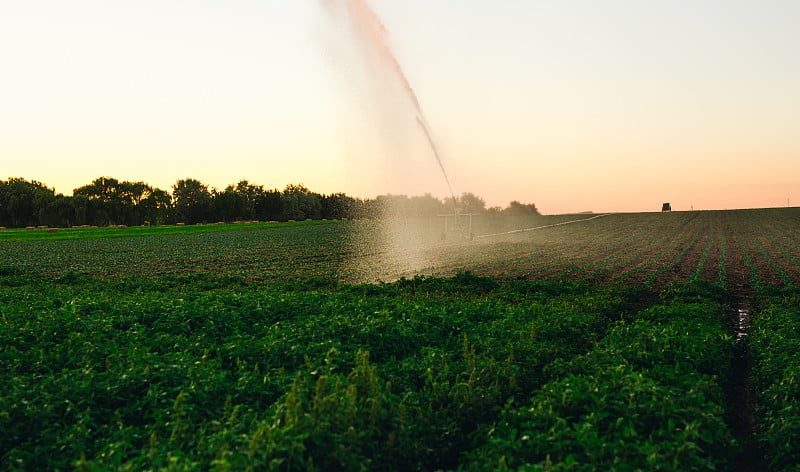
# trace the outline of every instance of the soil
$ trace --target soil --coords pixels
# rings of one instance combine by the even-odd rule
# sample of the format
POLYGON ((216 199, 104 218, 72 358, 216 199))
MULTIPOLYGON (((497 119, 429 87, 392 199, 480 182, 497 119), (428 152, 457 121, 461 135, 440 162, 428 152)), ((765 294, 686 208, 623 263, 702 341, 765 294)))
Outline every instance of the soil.
POLYGON ((739 453, 733 462, 736 472, 754 472, 762 470, 761 457, 757 442, 754 440, 757 424, 755 413, 755 402, 752 393, 747 342, 747 336, 751 321, 750 307, 745 300, 733 300, 731 314, 731 328, 737 339, 734 350, 734 358, 732 362, 732 369, 734 376, 730 381, 727 392, 729 408, 727 420, 739 446, 739 453))

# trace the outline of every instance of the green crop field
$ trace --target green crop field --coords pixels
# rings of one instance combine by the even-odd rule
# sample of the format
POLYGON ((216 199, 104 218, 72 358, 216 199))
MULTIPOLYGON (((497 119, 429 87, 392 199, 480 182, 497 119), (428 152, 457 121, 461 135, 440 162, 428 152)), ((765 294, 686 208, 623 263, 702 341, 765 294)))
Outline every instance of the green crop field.
POLYGON ((800 208, 783 209, 532 217, 479 216, 462 232, 443 232, 443 219, 333 221, 166 227, 0 230, 0 470, 538 470, 569 471, 600 470, 800 470, 800 208))

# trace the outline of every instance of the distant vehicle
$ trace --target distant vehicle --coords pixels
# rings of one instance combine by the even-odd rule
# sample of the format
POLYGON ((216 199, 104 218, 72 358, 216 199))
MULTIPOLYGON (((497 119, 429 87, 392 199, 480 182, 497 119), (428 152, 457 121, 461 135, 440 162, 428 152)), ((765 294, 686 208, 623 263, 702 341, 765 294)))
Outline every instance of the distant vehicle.
POLYGON ((667 202, 662 204, 662 212, 670 212, 671 210, 671 204, 667 202))

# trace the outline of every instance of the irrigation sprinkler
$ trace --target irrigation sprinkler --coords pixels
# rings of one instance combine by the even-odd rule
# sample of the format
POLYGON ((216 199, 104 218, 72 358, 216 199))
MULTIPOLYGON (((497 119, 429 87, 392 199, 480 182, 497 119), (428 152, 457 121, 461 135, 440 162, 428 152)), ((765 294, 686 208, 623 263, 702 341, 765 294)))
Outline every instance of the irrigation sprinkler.
POLYGON ((442 240, 446 240, 448 238, 448 234, 454 234, 458 237, 469 240, 474 240, 475 237, 472 224, 473 216, 478 216, 477 214, 465 213, 460 213, 457 208, 455 212, 456 213, 437 215, 439 217, 444 218, 444 230, 442 234, 442 240))
POLYGON ((500 233, 486 234, 475 236, 472 237, 478 239, 502 236, 521 233, 566 225, 586 222, 611 215, 611 212, 610 213, 597 215, 587 218, 577 220, 573 220, 527 228, 517 229, 500 233))

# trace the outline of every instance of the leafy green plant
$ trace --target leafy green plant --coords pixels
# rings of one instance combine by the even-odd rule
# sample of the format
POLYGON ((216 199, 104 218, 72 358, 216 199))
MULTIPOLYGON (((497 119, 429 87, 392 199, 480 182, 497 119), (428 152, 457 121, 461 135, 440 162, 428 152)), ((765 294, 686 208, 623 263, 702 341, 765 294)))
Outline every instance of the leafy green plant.
POLYGON ((726 421, 726 398, 723 389, 730 373, 734 339, 727 333, 723 306, 705 298, 704 293, 714 291, 695 281, 693 286, 674 286, 662 299, 662 304, 640 311, 633 320, 619 320, 594 349, 567 362, 554 365, 551 371, 555 379, 536 391, 528 404, 507 404, 498 422, 487 432, 486 443, 470 452, 463 468, 469 470, 712 470, 730 465, 734 449, 734 440, 726 421))
POLYGON ((800 349, 800 296, 796 289, 787 289, 771 294, 764 294, 760 300, 761 307, 755 315, 752 332, 748 338, 753 366, 753 384, 758 423, 757 436, 770 470, 782 471, 795 470, 800 460, 800 453, 795 446, 800 439, 800 349))

